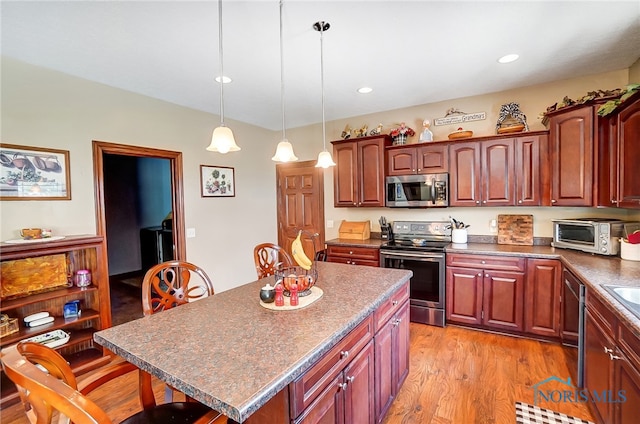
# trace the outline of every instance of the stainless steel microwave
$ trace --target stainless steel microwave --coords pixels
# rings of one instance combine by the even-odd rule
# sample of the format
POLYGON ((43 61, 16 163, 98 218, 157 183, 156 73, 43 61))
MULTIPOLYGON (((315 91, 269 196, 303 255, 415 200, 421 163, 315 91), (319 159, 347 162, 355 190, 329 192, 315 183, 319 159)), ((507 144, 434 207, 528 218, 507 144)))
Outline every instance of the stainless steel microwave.
POLYGON ((408 175, 404 176, 390 176, 386 177, 386 207, 392 207, 416 208, 425 207, 445 207, 449 205, 449 179, 448 173, 440 173, 438 174, 408 175))
POLYGON ((552 246, 560 248, 564 248, 573 249, 595 254, 614 256, 618 254, 620 246, 620 239, 623 235, 624 224, 628 222, 603 218, 578 218, 576 219, 564 219, 552 220, 553 224, 553 239, 552 246))

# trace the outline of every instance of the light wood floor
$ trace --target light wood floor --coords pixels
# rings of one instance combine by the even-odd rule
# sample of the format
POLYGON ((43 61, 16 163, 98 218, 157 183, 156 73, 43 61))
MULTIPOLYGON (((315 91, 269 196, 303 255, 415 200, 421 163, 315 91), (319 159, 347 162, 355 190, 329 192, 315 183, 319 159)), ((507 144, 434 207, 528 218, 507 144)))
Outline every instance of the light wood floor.
MULTIPOLYGON (((410 328, 411 335, 410 360, 410 373, 383 424, 419 424, 436 423, 465 424, 480 423, 515 424, 515 401, 534 403, 533 385, 553 375, 564 379, 570 375, 566 357, 575 356, 575 349, 564 348, 558 345, 492 334, 450 326, 441 328, 411 323, 410 328)), ((92 396, 117 422, 137 411, 135 376, 134 372, 117 383, 117 388, 102 388, 92 396)), ((587 420, 595 421, 585 404, 560 403, 547 404, 541 402, 540 406, 587 420)), ((29 424, 19 404, 1 411, 1 424, 29 424)), ((161 401, 163 394, 163 385, 156 383, 156 398, 161 401)), ((555 388, 544 385, 545 390, 555 388)))

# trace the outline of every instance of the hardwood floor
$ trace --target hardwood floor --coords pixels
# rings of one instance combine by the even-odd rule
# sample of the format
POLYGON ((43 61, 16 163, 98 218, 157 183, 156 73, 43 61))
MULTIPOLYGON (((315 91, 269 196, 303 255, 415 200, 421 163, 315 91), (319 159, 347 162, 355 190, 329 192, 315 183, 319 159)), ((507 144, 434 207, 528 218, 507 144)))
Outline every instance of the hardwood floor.
MULTIPOLYGON (((515 424, 515 401, 534 403, 534 384, 554 375, 564 379, 569 376, 569 367, 574 366, 567 363, 567 356, 575 356, 575 350, 553 344, 475 331, 453 326, 442 328, 411 323, 410 373, 385 419, 383 424, 411 424, 442 423, 461 424, 482 423, 515 424)), ((92 396, 117 422, 136 411, 137 405, 135 398, 136 374, 132 373, 117 383, 117 389, 101 389, 92 396)), ((540 402, 539 406, 587 420, 595 421, 585 404, 540 402)), ((29 424, 19 404, 1 411, 1 424, 29 424)), ((156 381, 156 399, 162 400, 164 386, 156 381)), ((554 387, 551 382, 543 388, 563 390, 564 386, 554 387)))

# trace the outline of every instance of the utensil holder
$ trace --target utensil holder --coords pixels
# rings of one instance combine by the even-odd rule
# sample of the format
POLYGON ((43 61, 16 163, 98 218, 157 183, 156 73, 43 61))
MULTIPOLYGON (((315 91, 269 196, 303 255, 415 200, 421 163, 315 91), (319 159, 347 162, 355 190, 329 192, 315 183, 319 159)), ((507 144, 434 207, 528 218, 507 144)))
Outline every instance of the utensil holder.
POLYGON ((467 231, 466 229, 452 229, 452 243, 459 244, 466 244, 468 236, 467 231))

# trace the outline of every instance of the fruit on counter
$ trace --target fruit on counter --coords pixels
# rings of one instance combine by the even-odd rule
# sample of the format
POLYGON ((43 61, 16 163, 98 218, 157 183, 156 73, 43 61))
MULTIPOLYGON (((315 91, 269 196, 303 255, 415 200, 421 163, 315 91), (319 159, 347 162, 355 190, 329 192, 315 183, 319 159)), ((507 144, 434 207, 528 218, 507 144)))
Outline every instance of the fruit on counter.
POLYGON ((301 238, 302 231, 299 231, 297 236, 292 243, 291 249, 293 258, 297 262, 299 266, 306 270, 310 270, 312 265, 312 261, 307 257, 305 253, 302 245, 301 238))

